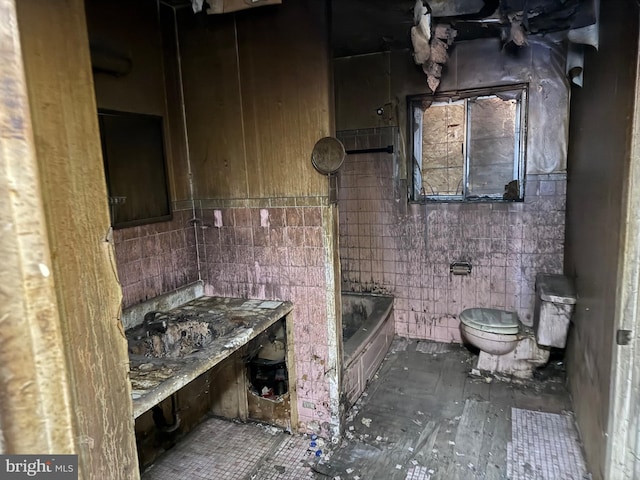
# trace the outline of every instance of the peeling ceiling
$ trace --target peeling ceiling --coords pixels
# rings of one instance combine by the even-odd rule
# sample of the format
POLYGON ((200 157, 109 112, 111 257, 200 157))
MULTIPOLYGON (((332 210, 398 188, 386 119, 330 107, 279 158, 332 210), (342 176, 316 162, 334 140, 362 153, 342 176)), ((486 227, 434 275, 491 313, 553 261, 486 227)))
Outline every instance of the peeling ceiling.
MULTIPOLYGON (((519 22, 525 35, 540 34, 578 28, 593 24, 596 19, 596 0, 433 0, 422 3, 428 3, 434 23, 450 24, 457 32, 456 41, 478 38, 495 37, 508 41, 514 17, 519 22)), ((339 57, 391 50, 411 48, 410 30, 413 25, 415 0, 332 0, 332 45, 335 57, 339 57)))
MULTIPOLYGON (((431 11, 432 25, 447 24, 457 31, 455 41, 471 40, 477 38, 500 38, 507 44, 513 35, 514 18, 524 36, 554 32, 584 27, 595 23, 598 0, 419 0, 431 11)), ((417 0, 311 0, 310 4, 313 9, 326 2, 331 4, 331 43, 334 57, 338 57, 412 48, 411 29, 414 24, 414 10, 417 0)), ((159 0, 160 2, 176 8, 191 7, 192 0, 159 0)), ((208 3, 237 2, 241 0, 200 0, 208 3)), ((286 2, 298 0, 282 0, 286 2)))

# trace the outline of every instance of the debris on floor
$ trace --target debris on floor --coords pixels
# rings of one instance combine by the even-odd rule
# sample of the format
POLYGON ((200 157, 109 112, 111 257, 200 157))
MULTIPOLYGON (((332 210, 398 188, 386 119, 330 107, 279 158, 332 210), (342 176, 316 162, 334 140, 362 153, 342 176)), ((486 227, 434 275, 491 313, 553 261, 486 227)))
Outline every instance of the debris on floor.
POLYGON ((395 337, 390 347, 390 352, 393 353, 402 352, 406 351, 407 347, 408 346, 410 341, 407 338, 403 337, 395 337))
POLYGON ((541 372, 537 379, 517 383, 486 380, 469 376, 474 355, 461 346, 395 338, 392 350, 363 395, 346 415, 343 438, 336 446, 310 435, 294 435, 263 425, 211 419, 200 426, 143 474, 143 480, 224 479, 281 480, 442 480, 456 479, 481 480, 490 479, 535 480, 580 479, 589 478, 583 464, 578 463, 579 444, 571 443, 576 439, 572 416, 566 414, 571 405, 563 380, 563 370, 556 363, 549 372, 541 372), (557 452, 544 445, 546 439, 559 444, 562 437, 562 448, 574 455, 574 470, 549 470, 550 466, 560 462, 557 452), (556 423, 548 424, 537 415, 550 415, 556 423), (538 476, 521 476, 525 468, 530 468, 538 476), (526 449, 534 458, 518 456, 526 449), (568 428, 568 433, 559 433, 561 426, 568 428), (574 472, 587 475, 573 477, 574 472), (535 410, 543 412, 520 413, 535 410), (544 432, 551 427, 551 434, 544 432))
POLYGON ((419 341, 416 346, 416 351, 421 353, 432 354, 434 355, 446 353, 450 350, 449 344, 444 343, 440 343, 425 341, 419 341))

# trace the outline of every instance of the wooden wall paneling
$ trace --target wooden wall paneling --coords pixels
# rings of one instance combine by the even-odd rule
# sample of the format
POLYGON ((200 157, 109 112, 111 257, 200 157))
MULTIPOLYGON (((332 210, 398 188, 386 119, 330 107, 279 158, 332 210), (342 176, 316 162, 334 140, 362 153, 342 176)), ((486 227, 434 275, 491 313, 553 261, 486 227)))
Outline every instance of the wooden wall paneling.
POLYGON ((143 0, 139 2, 87 0, 86 4, 88 25, 92 54, 97 106, 103 109, 158 115, 163 117, 164 143, 170 196, 171 200, 188 200, 190 196, 187 159, 182 110, 182 103, 173 9, 164 5, 158 6, 155 0, 143 0), (119 64, 117 59, 129 59, 131 68, 129 72, 120 74, 103 71, 102 63, 95 61, 97 57, 108 60, 108 65, 119 64))
POLYGON ((123 75, 116 75, 99 71, 94 72, 95 89, 98 107, 108 109, 159 115, 165 115, 165 98, 162 61, 162 41, 158 26, 157 4, 155 0, 141 0, 134 2, 123 0, 104 1, 98 0, 86 0, 87 25, 90 33, 90 40, 93 50, 115 58, 129 58, 131 62, 131 71, 123 75))
POLYGON ((0 454, 19 454, 75 453, 71 398, 62 342, 62 336, 53 278, 50 274, 51 262, 34 142, 17 20, 16 3, 12 0, 0 0, 0 86, 0 200, 0 224, 2 228, 0 239, 0 275, 2 279, 0 290, 0 323, 2 330, 0 351, 0 454))
POLYGON ((166 96, 166 105, 165 130, 168 134, 167 141, 167 167, 170 183, 170 189, 173 201, 191 200, 189 180, 188 149, 184 121, 183 101, 177 36, 174 10, 166 5, 160 4, 160 17, 163 51, 163 61, 166 96))
POLYGON ((334 61, 335 75, 336 107, 336 130, 349 130, 379 127, 389 125, 385 121, 386 115, 377 115, 376 108, 382 107, 391 102, 392 98, 390 90, 391 74, 389 70, 390 53, 378 53, 353 57, 339 58, 334 61))
POLYGON ((249 197, 264 197, 326 195, 328 190, 328 180, 314 170, 310 161, 311 150, 317 140, 330 134, 331 122, 328 42, 326 18, 311 10, 308 2, 290 2, 278 7, 242 13, 237 15, 242 101, 247 153, 247 169, 249 176, 249 197))
POLYGON ((282 395, 276 400, 265 398, 260 396, 254 392, 248 392, 247 399, 248 410, 250 419, 276 425, 287 430, 291 428, 291 420, 290 397, 289 393, 282 395))
MULTIPOLYGON (((580 301, 573 314, 569 340, 565 355, 569 387, 577 423, 584 443, 585 457, 594 480, 635 477, 629 470, 625 476, 618 470, 627 466, 628 459, 618 455, 611 465, 607 454, 619 453, 625 434, 626 408, 612 415, 611 409, 620 405, 612 373, 626 365, 616 365, 616 361, 624 358, 619 350, 630 348, 616 345, 616 328, 627 328, 635 322, 630 318, 621 319, 633 309, 638 294, 633 280, 625 284, 627 270, 637 263, 634 242, 625 245, 625 235, 632 235, 638 212, 628 211, 627 196, 637 192, 635 172, 630 165, 639 161, 633 154, 637 101, 638 69, 639 9, 637 4, 623 4, 612 2, 600 11, 599 50, 588 49, 585 53, 584 87, 571 90, 571 122, 569 136, 565 255, 565 273, 573 278, 580 301), (626 298, 630 303, 619 303, 626 298)), ((623 371, 628 383, 638 378, 630 371, 623 371)), ((622 401, 637 403, 637 393, 622 401)), ((632 434, 637 439, 638 429, 632 434)))
POLYGON ((193 174, 195 198, 244 198, 248 197, 242 117, 241 96, 239 84, 235 24, 233 16, 222 16, 194 17, 191 11, 183 10, 179 15, 180 50, 182 61, 183 80, 190 158, 193 174))
POLYGON ((136 453, 130 383, 128 379, 128 362, 127 345, 120 320, 121 291, 118 283, 112 245, 109 240, 109 213, 102 160, 83 0, 66 0, 63 4, 41 0, 20 0, 17 9, 39 170, 52 259, 52 269, 61 321, 62 338, 71 385, 71 395, 76 432, 76 450, 79 455, 80 479, 135 479, 139 477, 136 453))
POLYGON ((243 358, 247 347, 243 348, 215 367, 210 373, 211 383, 210 395, 211 407, 211 413, 217 416, 234 419, 238 418, 241 420, 246 421, 248 417, 247 404, 247 368, 243 358))
POLYGON ((285 318, 286 338, 287 344, 286 361, 288 378, 289 392, 290 424, 291 431, 298 432, 299 422, 298 402, 297 387, 297 371, 295 366, 296 356, 296 350, 294 334, 294 315, 291 311, 285 318))

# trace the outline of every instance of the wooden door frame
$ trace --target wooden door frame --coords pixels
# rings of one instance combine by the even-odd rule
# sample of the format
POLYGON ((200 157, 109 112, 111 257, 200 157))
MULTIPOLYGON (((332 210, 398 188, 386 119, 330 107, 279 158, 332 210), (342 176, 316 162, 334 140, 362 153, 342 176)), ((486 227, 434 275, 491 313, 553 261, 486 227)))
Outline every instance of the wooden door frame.
POLYGON ((616 304, 615 323, 616 333, 623 331, 632 332, 627 345, 619 345, 615 333, 614 338, 607 436, 605 467, 605 478, 625 480, 640 478, 640 313, 640 163, 640 57, 636 65, 636 80, 634 96, 634 111, 632 119, 629 165, 623 199, 624 203, 624 231, 621 240, 618 273, 618 288, 616 304))
POLYGON ((0 0, 0 85, 0 202, 3 206, 0 210, 0 249, 2 286, 0 290, 0 327, 3 338, 0 347, 0 452, 25 454, 74 453, 74 433, 68 376, 64 356, 60 319, 56 297, 35 147, 17 19, 16 0, 0 0))

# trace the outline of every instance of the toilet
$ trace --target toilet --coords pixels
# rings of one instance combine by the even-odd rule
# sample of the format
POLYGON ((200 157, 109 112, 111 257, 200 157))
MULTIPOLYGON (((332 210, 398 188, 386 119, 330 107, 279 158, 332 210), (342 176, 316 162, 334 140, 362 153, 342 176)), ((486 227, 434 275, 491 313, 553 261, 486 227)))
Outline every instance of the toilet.
POLYGON ((515 312, 488 308, 472 308, 464 310, 459 316, 461 333, 464 341, 480 350, 476 370, 508 375, 520 378, 530 378, 535 369, 548 363, 551 348, 565 348, 570 320, 577 299, 569 279, 561 275, 539 274, 536 278, 536 297, 533 327, 525 325, 521 322, 515 312))

